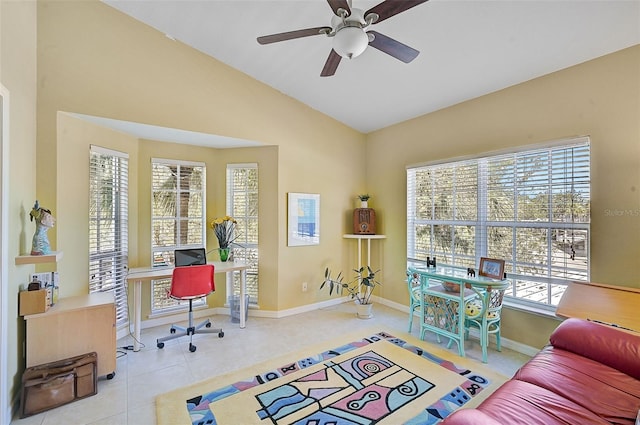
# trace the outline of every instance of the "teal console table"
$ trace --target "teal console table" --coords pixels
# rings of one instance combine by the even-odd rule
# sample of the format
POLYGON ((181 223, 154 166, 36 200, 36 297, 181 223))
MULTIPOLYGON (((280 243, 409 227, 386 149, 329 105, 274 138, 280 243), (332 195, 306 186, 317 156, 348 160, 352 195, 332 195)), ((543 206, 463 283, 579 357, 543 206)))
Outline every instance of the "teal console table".
MULTIPOLYGON (((409 278, 418 279, 421 287, 420 308, 421 340, 427 331, 435 332, 440 343, 440 335, 449 338, 449 346, 454 340, 457 344, 459 356, 465 356, 464 347, 464 341, 466 332, 465 321, 465 307, 467 302, 477 298, 482 301, 482 311, 474 315, 484 326, 484 330, 488 329, 487 316, 487 311, 490 307, 491 291, 503 291, 511 285, 507 279, 497 280, 481 276, 475 277, 467 276, 467 268, 444 265, 439 265, 435 267, 428 267, 422 262, 408 262, 408 269, 409 278), (455 292, 448 292, 442 285, 443 281, 459 285, 459 290, 455 292)), ((487 363, 487 355, 488 335, 481 330, 480 341, 483 353, 483 362, 487 363)))

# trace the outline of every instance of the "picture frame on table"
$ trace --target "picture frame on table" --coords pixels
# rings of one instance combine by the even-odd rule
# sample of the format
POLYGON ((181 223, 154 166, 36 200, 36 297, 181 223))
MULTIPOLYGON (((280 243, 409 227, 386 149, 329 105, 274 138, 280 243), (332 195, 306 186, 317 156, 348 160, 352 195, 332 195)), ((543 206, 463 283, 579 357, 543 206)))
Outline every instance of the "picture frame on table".
POLYGON ((483 257, 481 257, 478 275, 494 279, 500 280, 504 279, 504 275, 505 261, 500 259, 494 259, 483 257))

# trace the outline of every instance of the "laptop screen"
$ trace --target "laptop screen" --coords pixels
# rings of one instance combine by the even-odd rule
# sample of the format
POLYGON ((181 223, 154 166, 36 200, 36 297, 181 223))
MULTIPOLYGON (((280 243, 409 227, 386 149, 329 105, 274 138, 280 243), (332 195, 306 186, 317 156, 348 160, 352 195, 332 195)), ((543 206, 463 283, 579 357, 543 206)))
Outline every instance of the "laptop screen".
POLYGON ((175 259, 175 265, 176 267, 196 265, 203 265, 207 263, 206 258, 206 252, 204 248, 193 248, 189 249, 179 249, 174 251, 175 259))

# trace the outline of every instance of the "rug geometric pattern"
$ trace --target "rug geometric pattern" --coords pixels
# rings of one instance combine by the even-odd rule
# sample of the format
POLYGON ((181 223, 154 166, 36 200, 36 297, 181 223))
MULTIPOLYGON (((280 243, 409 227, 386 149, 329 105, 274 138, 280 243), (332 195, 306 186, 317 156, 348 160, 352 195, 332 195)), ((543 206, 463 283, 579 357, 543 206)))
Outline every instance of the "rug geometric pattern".
POLYGON ((256 410, 256 423, 320 425, 355 425, 374 424, 413 400, 433 389, 436 385, 377 353, 373 349, 343 361, 335 358, 353 350, 383 341, 397 346, 463 377, 465 382, 452 388, 436 402, 424 407, 420 414, 404 422, 411 425, 426 424, 436 424, 477 395, 491 383, 489 379, 468 369, 460 368, 452 363, 385 332, 379 332, 367 337, 282 366, 278 368, 186 400, 186 406, 192 425, 218 425, 210 404, 267 383, 271 383, 292 373, 322 363, 324 368, 293 380, 283 380, 282 384, 256 395, 255 399, 261 408, 256 410))

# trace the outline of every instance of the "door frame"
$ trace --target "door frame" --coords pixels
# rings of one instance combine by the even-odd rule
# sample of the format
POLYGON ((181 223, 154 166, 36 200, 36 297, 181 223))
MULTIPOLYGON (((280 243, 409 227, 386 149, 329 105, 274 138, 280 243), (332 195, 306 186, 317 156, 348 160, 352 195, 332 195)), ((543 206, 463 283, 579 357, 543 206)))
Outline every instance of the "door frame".
POLYGON ((0 379, 0 423, 9 423, 11 419, 11 407, 9 402, 7 369, 8 347, 8 271, 8 205, 9 157, 9 91, 0 83, 0 201, 0 369, 3 373, 0 379))

